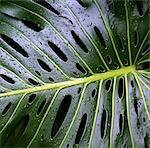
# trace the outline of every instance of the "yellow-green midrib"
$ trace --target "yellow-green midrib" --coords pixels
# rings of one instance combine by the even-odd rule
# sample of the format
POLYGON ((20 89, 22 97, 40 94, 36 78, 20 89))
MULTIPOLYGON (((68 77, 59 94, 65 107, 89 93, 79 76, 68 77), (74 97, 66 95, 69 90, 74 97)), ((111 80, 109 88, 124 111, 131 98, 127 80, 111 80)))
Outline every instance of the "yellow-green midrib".
POLYGON ((116 76, 116 77, 121 75, 130 73, 134 71, 135 71, 135 66, 133 65, 131 66, 125 67, 115 70, 111 70, 107 72, 103 73, 97 73, 92 75, 92 76, 81 78, 77 78, 72 80, 61 82, 51 84, 47 84, 40 86, 18 90, 14 90, 9 92, 0 93, 0 97, 9 96, 20 94, 36 92, 41 91, 57 88, 63 88, 75 85, 86 83, 90 83, 95 81, 108 79, 116 76))

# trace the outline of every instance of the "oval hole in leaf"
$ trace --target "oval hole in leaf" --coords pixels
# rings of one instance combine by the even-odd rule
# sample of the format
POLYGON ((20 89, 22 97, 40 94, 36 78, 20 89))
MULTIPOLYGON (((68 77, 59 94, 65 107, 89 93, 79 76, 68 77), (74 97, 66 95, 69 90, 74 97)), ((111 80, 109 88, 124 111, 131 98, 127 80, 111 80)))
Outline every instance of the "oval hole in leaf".
POLYGON ((101 121, 101 130, 100 131, 102 132, 100 132, 102 140, 105 136, 105 135, 107 128, 107 114, 106 110, 103 110, 101 121))
POLYGON ((73 37, 75 41, 85 53, 88 53, 88 50, 85 44, 84 43, 76 33, 72 30, 71 31, 72 37, 73 37))
POLYGON ((125 143, 123 143, 121 147, 124 148, 128 148, 127 144, 125 143))
POLYGON ((54 82, 54 79, 51 77, 48 78, 50 82, 54 82))
POLYGON ((2 112, 2 116, 3 116, 7 113, 10 108, 12 103, 10 101, 6 106, 2 112))
POLYGON ((138 103, 137 98, 134 98, 134 107, 137 117, 138 115, 138 103))
POLYGON ((84 74, 86 74, 86 72, 84 68, 78 63, 76 63, 76 66, 79 71, 84 74))
POLYGON ((37 32, 39 32, 44 29, 44 28, 39 25, 41 24, 37 24, 31 21, 25 20, 20 20, 22 21, 24 25, 33 30, 37 32))
POLYGON ((40 76, 41 76, 40 72, 36 71, 35 72, 40 76))
POLYGON ((80 94, 82 90, 81 86, 80 88, 79 86, 77 93, 80 94))
POLYGON ((39 83, 34 80, 30 78, 28 79, 31 84, 34 85, 39 85, 37 84, 39 83))
POLYGON ((31 94, 29 97, 28 103, 29 101, 30 105, 35 99, 36 98, 36 94, 31 94))
POLYGON ((125 86, 124 82, 124 78, 120 78, 119 80, 118 89, 118 95, 120 99, 122 99, 124 95, 125 91, 124 93, 125 88, 124 84, 125 86))
POLYGON ((129 63, 127 59, 124 59, 123 62, 123 64, 127 66, 129 63))
POLYGON ((97 91, 96 89, 95 89, 93 89, 92 94, 93 99, 96 95, 97 91))
POLYGON ((135 84, 133 80, 131 80, 131 87, 134 88, 135 88, 135 84))
POLYGON ((100 41, 104 48, 106 48, 106 44, 101 32, 100 31, 97 26, 94 26, 94 30, 98 37, 100 41))
POLYGON ((145 125, 146 121, 145 117, 143 117, 143 118, 143 122, 145 125))
POLYGON ((105 84, 105 87, 108 92, 110 91, 112 85, 112 81, 111 80, 107 80, 105 84))
POLYGON ((100 72, 105 72, 105 69, 101 64, 98 69, 99 69, 100 72))
POLYGON ((82 7, 86 7, 87 5, 84 1, 86 0, 82 1, 84 0, 77 0, 77 1, 82 7))
POLYGON ((112 63, 112 58, 108 55, 107 54, 106 59, 109 65, 110 64, 112 63))
POLYGON ((121 136, 123 132, 124 122, 124 116, 121 114, 120 113, 119 120, 119 128, 120 134, 121 136))
POLYGON ((85 113, 82 117, 79 128, 78 129, 77 134, 75 140, 75 144, 79 144, 82 137, 85 131, 86 127, 87 118, 87 114, 85 113))
POLYGON ((23 117, 22 118, 14 128, 12 128, 12 131, 9 135, 6 142, 5 147, 14 147, 16 142, 18 141, 23 134, 28 124, 29 120, 29 115, 26 115, 23 117))
POLYGON ((52 129, 51 134, 51 138, 55 138, 54 137, 60 128, 65 118, 70 106, 72 97, 71 95, 66 95, 62 101, 59 108, 56 116, 55 119, 52 129))
POLYGON ((45 71, 50 72, 51 72, 51 68, 43 61, 41 59, 37 59, 38 62, 42 69, 43 68, 45 71))
POLYGON ((40 105, 37 111, 37 115, 38 115, 42 112, 44 108, 46 103, 46 99, 44 99, 40 105))
POLYGON ((51 48, 56 54, 59 58, 65 62, 69 59, 67 57, 60 49, 60 48, 50 41, 48 41, 48 44, 51 48))
POLYGON ((15 84, 15 81, 11 78, 6 75, 2 74, 0 74, 0 77, 4 80, 11 84, 15 84))
POLYGON ((119 65, 116 63, 114 63, 114 67, 115 69, 119 69, 119 65))
POLYGON ((25 57, 27 57, 28 59, 29 55, 28 54, 19 44, 9 37, 5 35, 1 34, 0 33, 0 37, 10 46, 16 51, 18 52, 25 57))
POLYGON ((18 16, 14 17, 16 16, 12 16, 8 14, 2 13, 4 15, 8 17, 17 21, 22 21, 23 24, 29 28, 37 32, 38 32, 44 29, 44 27, 43 27, 39 24, 37 24, 33 22, 28 20, 24 20, 19 18, 16 17, 18 16))
POLYGON ((35 2, 44 7, 48 9, 57 15, 61 14, 53 7, 51 6, 53 5, 49 5, 51 4, 44 0, 32 0, 35 2))

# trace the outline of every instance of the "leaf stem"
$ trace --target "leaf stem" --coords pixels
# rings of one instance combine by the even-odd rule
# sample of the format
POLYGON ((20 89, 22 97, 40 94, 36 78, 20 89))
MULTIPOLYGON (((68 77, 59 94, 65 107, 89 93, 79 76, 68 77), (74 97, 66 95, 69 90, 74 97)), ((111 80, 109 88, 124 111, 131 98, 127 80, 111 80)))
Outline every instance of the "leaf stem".
POLYGON ((128 88, 129 90, 128 83, 127 74, 123 75, 125 76, 125 81, 126 95, 126 102, 127 114, 127 118, 129 131, 132 145, 132 148, 135 148, 134 140, 132 131, 130 117, 131 119, 130 113, 130 109, 129 96, 129 92, 128 88))
MULTIPOLYGON (((93 74, 92 76, 80 78, 75 79, 67 81, 61 82, 50 84, 46 84, 41 86, 37 86, 32 88, 21 89, 19 90, 15 90, 8 92, 0 93, 0 97, 10 96, 15 95, 27 93, 31 93, 41 91, 57 88, 62 88, 71 86, 80 84, 93 82, 99 80, 103 80, 113 77, 117 76, 116 77, 121 75, 130 73, 135 71, 135 67, 133 64, 132 66, 120 68, 120 69, 108 71, 109 72, 101 73, 93 74)), ((2 98, 0 98, 0 99, 4 99, 2 98)))
POLYGON ((114 120, 115 112, 114 114, 115 110, 115 98, 116 84, 116 77, 114 77, 113 91, 112 98, 112 110, 111 123, 110 136, 110 142, 109 146, 110 144, 109 148, 112 148, 113 146, 113 141, 112 143, 113 138, 113 134, 114 124, 114 120))
POLYGON ((132 61, 131 50, 130 35, 130 30, 129 17, 128 13, 127 0, 125 0, 125 5, 126 19, 127 33, 128 47, 129 59, 130 65, 132 65, 132 61))

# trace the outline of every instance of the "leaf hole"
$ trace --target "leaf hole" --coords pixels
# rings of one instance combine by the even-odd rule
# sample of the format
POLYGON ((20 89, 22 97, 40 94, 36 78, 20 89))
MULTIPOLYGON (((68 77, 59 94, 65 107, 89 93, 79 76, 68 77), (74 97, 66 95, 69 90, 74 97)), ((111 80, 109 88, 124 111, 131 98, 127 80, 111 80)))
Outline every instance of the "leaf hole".
POLYGON ((78 75, 77 72, 74 71, 73 73, 74 75, 78 75))
POLYGON ((118 96, 121 100, 123 98, 125 91, 125 85, 124 78, 120 78, 119 80, 118 89, 118 96))
POLYGON ((134 107, 137 117, 138 115, 138 102, 136 97, 134 100, 134 107))
POLYGON ((65 62, 69 59, 67 57, 60 49, 60 48, 53 43, 49 41, 48 40, 48 44, 58 57, 65 62))
POLYGON ((20 20, 22 21, 24 25, 33 30, 37 32, 39 32, 44 29, 40 24, 37 24, 33 22, 26 20, 20 20))
POLYGON ((36 71, 35 72, 40 76, 41 76, 40 72, 36 71))
POLYGON ((1 38, 10 46, 16 51, 20 53, 22 55, 27 58, 29 57, 28 53, 16 42, 14 40, 7 36, 6 35, 0 34, 1 38))
POLYGON ((51 77, 48 78, 50 82, 54 82, 54 79, 51 77))
POLYGON ((107 127, 107 114, 106 110, 103 110, 101 121, 101 132, 100 132, 102 140, 105 136, 107 127))
POLYGON ((119 65, 116 63, 114 63, 114 67, 115 69, 119 69, 119 65))
POLYGON ((86 74, 87 73, 85 69, 78 63, 76 63, 76 67, 81 73, 86 74))
POLYGON ((46 103, 46 99, 44 99, 40 105, 37 111, 37 116, 42 112, 44 108, 46 103))
POLYGON ((87 118, 87 114, 85 113, 82 117, 79 128, 78 129, 77 134, 75 140, 75 144, 79 144, 81 140, 81 139, 83 136, 86 128, 87 118))
POLYGON ((97 93, 97 90, 95 89, 93 89, 92 94, 92 96, 94 99, 97 93))
POLYGON ((131 87, 134 88, 135 88, 135 84, 133 80, 131 80, 131 87))
POLYGON ((39 83, 32 79, 33 78, 28 78, 28 81, 33 85, 38 85, 39 83))
POLYGON ((39 59, 37 59, 38 62, 42 69, 43 69, 48 72, 51 72, 51 68, 43 61, 39 59))
POLYGON ((85 53, 88 53, 88 50, 85 44, 84 43, 76 33, 72 30, 71 31, 72 37, 73 37, 75 41, 85 53))
POLYGON ((99 69, 100 72, 105 72, 106 71, 104 67, 101 65, 100 65, 98 69, 99 69))
POLYGON ((31 94, 29 97, 29 101, 28 99, 29 104, 32 104, 36 97, 36 94, 31 94))
POLYGON ((94 26, 94 30, 100 41, 104 48, 106 48, 107 47, 104 39, 101 32, 100 31, 97 26, 94 26))
POLYGON ((143 122, 145 125, 146 121, 145 117, 143 117, 143 118, 143 122))
POLYGON ((107 62, 110 64, 112 63, 112 59, 108 54, 106 57, 107 62))
POLYGON ((61 14, 51 5, 50 6, 50 2, 49 4, 46 0, 33 0, 34 2, 46 8, 51 11, 57 15, 61 14))
POLYGON ((72 97, 71 95, 66 95, 62 101, 57 112, 57 115, 56 115, 54 123, 52 129, 51 134, 51 138, 54 138, 57 133, 59 130, 65 118, 70 106, 72 97))
POLYGON ((124 116, 121 114, 120 113, 119 120, 119 128, 120 134, 121 136, 123 132, 124 122, 124 116))
POLYGON ((2 112, 2 116, 6 115, 6 114, 10 108, 12 104, 10 101, 6 106, 2 112))
POLYGON ((11 84, 15 84, 15 81, 10 77, 6 75, 2 74, 0 74, 0 77, 7 82, 11 84))
POLYGON ((44 29, 44 27, 39 24, 36 23, 28 20, 24 20, 10 15, 3 13, 2 14, 8 17, 16 20, 17 21, 22 21, 23 24, 29 28, 37 32, 38 32, 44 29))
POLYGON ((83 7, 88 7, 90 3, 89 2, 91 1, 85 0, 75 0, 83 7))
POLYGON ((112 80, 107 80, 105 83, 105 89, 109 92, 112 86, 112 80))
POLYGON ((77 93, 80 94, 81 94, 82 89, 83 88, 79 87, 77 93))
POLYGON ((127 66, 129 63, 127 59, 124 59, 123 62, 123 64, 127 66))

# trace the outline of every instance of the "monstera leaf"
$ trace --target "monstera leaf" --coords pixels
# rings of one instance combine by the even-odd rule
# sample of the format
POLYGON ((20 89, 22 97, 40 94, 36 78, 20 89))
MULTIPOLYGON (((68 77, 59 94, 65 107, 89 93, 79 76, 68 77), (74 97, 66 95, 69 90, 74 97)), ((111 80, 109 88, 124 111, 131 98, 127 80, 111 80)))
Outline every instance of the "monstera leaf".
POLYGON ((70 148, 74 147, 85 148, 144 148, 148 148, 150 144, 150 67, 149 63, 150 59, 149 42, 149 2, 145 0, 75 0, 57 0, 53 1, 49 0, 1 0, 0 3, 0 147, 29 148, 70 148))

